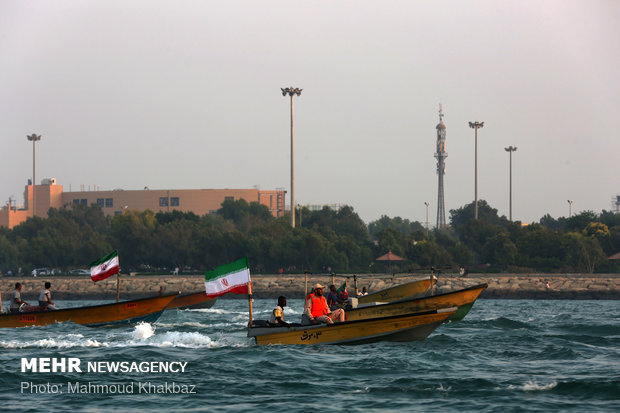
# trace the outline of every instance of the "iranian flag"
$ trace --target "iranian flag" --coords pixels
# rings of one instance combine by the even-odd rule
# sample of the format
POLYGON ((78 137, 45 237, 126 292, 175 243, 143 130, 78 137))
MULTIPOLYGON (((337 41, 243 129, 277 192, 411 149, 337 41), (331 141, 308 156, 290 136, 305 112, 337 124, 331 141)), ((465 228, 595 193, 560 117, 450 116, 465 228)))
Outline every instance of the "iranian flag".
POLYGON ((227 293, 242 294, 248 294, 248 283, 251 281, 249 267, 247 258, 243 258, 232 263, 216 267, 216 269, 205 273, 205 283, 206 295, 212 297, 217 297, 227 293))
POLYGON ((117 249, 111 253, 100 259, 95 261, 90 264, 90 270, 91 278, 94 282, 105 279, 112 275, 119 273, 119 262, 117 249))

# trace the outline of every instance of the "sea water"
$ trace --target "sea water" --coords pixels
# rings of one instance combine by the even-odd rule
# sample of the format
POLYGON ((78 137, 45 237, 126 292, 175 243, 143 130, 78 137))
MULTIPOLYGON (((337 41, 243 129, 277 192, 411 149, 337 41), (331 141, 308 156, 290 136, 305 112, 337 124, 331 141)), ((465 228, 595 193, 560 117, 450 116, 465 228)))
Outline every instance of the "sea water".
MULTIPOLYGON (((247 337, 248 301, 220 299, 212 309, 166 311, 158 322, 130 327, 93 329, 69 323, 38 327, 0 330, 0 412, 208 412, 322 412, 336 410, 354 412, 460 412, 583 411, 620 412, 620 302, 611 301, 479 300, 461 322, 443 324, 423 342, 397 343, 385 342, 355 346, 258 346, 247 337), (78 359, 81 371, 22 371, 22 359, 28 361, 78 359)), ((256 300, 253 317, 267 319, 276 300, 256 300)), ((284 314, 289 321, 298 321, 301 314, 302 300, 290 300, 284 314)), ((58 302, 64 307, 95 302, 58 302)))

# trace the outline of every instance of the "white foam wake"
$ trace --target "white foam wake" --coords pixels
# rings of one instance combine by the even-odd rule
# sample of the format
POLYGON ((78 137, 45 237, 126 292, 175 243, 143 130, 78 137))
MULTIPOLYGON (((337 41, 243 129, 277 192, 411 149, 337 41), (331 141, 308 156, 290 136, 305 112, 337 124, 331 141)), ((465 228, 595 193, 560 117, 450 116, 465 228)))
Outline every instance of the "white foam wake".
POLYGON ((155 334, 155 332, 151 324, 147 323, 141 322, 134 327, 133 336, 134 340, 142 340, 147 339, 155 334))
POLYGON ((551 382, 550 384, 544 385, 538 384, 537 382, 533 381, 529 381, 523 385, 522 389, 525 391, 540 391, 549 390, 554 388, 558 385, 556 381, 551 382))

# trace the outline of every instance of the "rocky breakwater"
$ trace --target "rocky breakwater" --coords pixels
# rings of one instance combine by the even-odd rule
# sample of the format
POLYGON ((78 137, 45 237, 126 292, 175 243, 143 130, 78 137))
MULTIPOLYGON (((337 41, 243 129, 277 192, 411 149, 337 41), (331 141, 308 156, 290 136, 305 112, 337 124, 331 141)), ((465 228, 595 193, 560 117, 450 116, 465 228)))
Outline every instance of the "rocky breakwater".
POLYGON ((545 274, 489 274, 463 277, 453 276, 439 276, 438 287, 439 292, 449 291, 484 282, 488 283, 488 287, 479 298, 514 299, 611 299, 615 300, 620 299, 620 274, 571 274, 567 275, 545 274))
MULTIPOLYGON (((436 289, 439 293, 459 289, 486 282, 488 287, 479 298, 526 299, 620 299, 620 274, 570 274, 566 275, 548 274, 479 274, 463 277, 453 274, 439 274, 436 289)), ((371 292, 430 276, 430 274, 364 274, 355 277, 351 274, 344 275, 314 274, 307 277, 303 274, 272 275, 268 274, 253 274, 252 279, 254 298, 277 298, 280 294, 292 298, 302 298, 317 282, 326 285, 334 284, 338 286, 347 281, 349 292, 353 291, 355 280, 359 289, 365 286, 371 292)), ((51 281, 53 299, 66 300, 114 300, 116 296, 116 276, 93 284, 89 277, 65 277, 54 276, 44 278, 22 277, 0 277, 0 290, 5 306, 16 281, 24 285, 22 295, 28 302, 35 303, 45 281, 51 281)), ((204 275, 179 275, 137 276, 121 275, 120 294, 121 300, 133 299, 177 292, 188 293, 204 291, 204 275)), ((245 298, 245 296, 229 295, 225 298, 245 298)))
MULTIPOLYGON (((487 282, 488 287, 479 298, 496 299, 620 299, 620 274, 569 274, 565 275, 553 274, 478 274, 461 277, 456 274, 439 274, 436 289, 437 293, 452 291, 487 282)), ((274 298, 281 294, 291 298, 303 298, 306 284, 304 275, 289 275, 283 276, 259 275, 253 277, 253 291, 256 298, 274 298)), ((365 274, 356 277, 359 290, 366 286, 369 292, 373 292, 417 279, 430 277, 430 274, 398 274, 394 275, 378 274, 365 274)), ((316 282, 326 285, 334 284, 338 287, 347 280, 349 292, 353 291, 354 275, 344 275, 332 277, 328 275, 311 275, 308 279, 308 291, 316 282)))

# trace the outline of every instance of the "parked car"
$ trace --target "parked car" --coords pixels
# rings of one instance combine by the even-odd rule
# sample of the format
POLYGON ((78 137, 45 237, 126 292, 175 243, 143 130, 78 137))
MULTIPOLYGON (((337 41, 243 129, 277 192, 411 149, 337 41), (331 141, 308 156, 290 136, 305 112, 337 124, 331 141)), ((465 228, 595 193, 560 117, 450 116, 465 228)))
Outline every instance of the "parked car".
POLYGON ((51 270, 48 268, 38 268, 32 270, 32 276, 34 277, 47 275, 51 275, 51 270))
POLYGON ((90 275, 90 271, 86 269, 73 269, 68 272, 70 276, 71 275, 90 275))

